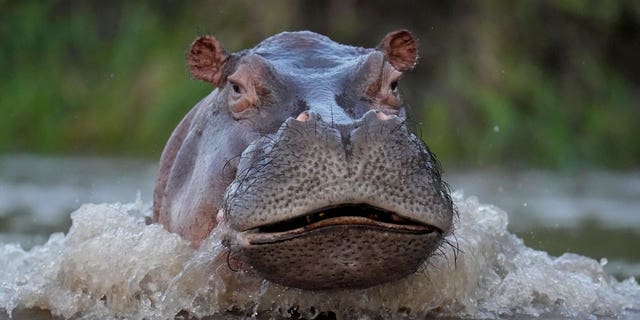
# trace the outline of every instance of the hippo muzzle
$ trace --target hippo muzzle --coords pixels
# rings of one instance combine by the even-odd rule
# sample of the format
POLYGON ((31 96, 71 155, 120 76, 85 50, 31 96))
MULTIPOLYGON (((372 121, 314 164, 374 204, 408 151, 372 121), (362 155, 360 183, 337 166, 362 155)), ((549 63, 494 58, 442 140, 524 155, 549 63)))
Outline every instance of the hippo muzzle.
POLYGON ((318 289, 342 287, 363 288, 383 282, 396 280, 416 271, 440 243, 451 223, 446 214, 450 209, 449 198, 438 181, 434 181, 435 171, 433 159, 421 142, 406 130, 403 119, 371 110, 351 124, 331 125, 312 113, 305 122, 289 118, 276 133, 257 140, 244 151, 238 167, 238 175, 226 193, 224 213, 233 231, 228 237, 231 251, 242 257, 265 278, 284 285, 308 289, 318 289))
POLYGON ((197 105, 177 128, 164 152, 154 200, 154 217, 169 229, 198 244, 218 224, 226 225, 223 243, 245 268, 268 280, 287 286, 305 289, 364 288, 403 278, 421 268, 451 230, 453 207, 446 185, 442 182, 438 164, 426 145, 406 127, 407 119, 397 91, 397 82, 402 72, 413 67, 417 54, 412 36, 406 30, 388 34, 377 49, 356 48, 337 44, 325 37, 309 32, 281 34, 268 39, 250 51, 237 55, 228 55, 213 38, 201 38, 195 42, 189 55, 193 75, 220 87, 197 105))

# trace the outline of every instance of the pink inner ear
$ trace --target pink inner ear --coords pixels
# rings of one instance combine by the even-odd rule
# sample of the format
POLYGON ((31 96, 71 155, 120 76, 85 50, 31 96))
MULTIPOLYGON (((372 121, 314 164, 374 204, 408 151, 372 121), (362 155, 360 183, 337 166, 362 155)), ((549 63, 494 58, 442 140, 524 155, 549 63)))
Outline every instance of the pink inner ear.
POLYGON ((214 37, 208 35, 200 37, 194 41, 189 52, 188 59, 188 63, 190 67, 190 71, 194 78, 208 82, 220 87, 222 65, 226 62, 228 55, 221 45, 214 37))
POLYGON ((417 44, 412 34, 404 29, 387 34, 378 47, 378 49, 384 52, 385 56, 395 69, 403 72, 413 68, 417 62, 418 54, 417 44))

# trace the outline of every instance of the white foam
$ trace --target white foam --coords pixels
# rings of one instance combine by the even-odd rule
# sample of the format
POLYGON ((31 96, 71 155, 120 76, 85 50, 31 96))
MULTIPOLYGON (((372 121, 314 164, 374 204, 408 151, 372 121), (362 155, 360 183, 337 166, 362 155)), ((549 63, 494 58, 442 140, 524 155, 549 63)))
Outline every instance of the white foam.
POLYGON ((67 235, 53 234, 45 245, 25 251, 15 244, 0 245, 0 308, 9 312, 17 308, 44 308, 61 317, 102 318, 124 317, 129 319, 170 318, 183 309, 198 317, 232 311, 248 315, 286 315, 293 308, 303 315, 311 317, 321 311, 333 311, 340 318, 359 316, 380 316, 392 318, 434 315, 463 317, 512 317, 520 315, 558 315, 567 317, 618 316, 631 313, 637 315, 640 307, 640 287, 633 278, 621 282, 606 274, 598 261, 569 253, 556 258, 524 246, 522 241, 507 231, 507 215, 496 207, 480 204, 474 197, 466 198, 457 193, 453 196, 459 211, 455 234, 447 240, 459 248, 456 260, 453 246, 444 246, 441 253, 429 260, 429 265, 419 272, 400 281, 364 290, 340 290, 313 292, 281 287, 248 274, 230 270, 220 243, 221 230, 216 230, 197 251, 190 248, 187 242, 157 225, 146 225, 145 220, 150 213, 150 207, 141 203, 84 205, 71 215, 73 224, 67 235))

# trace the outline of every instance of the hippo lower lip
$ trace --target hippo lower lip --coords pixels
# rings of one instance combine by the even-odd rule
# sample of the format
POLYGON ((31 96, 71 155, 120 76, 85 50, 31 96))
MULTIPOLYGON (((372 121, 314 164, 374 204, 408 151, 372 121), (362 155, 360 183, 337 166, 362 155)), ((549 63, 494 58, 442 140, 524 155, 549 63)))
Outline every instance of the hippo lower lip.
POLYGON ((415 234, 443 233, 439 229, 433 226, 404 218, 393 212, 365 204, 345 204, 341 205, 323 208, 295 218, 268 225, 255 228, 244 232, 245 243, 253 245, 267 244, 284 241, 308 234, 309 232, 327 228, 356 226, 384 232, 415 234))

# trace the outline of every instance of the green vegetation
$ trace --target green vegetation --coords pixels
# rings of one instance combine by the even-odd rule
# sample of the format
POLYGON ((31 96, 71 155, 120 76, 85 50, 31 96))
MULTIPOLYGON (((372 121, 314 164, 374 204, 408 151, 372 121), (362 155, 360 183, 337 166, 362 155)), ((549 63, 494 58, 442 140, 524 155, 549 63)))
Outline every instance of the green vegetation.
POLYGON ((398 28, 410 28, 421 40, 421 62, 402 84, 406 99, 419 121, 419 130, 433 151, 449 166, 453 164, 480 166, 513 164, 569 169, 578 166, 596 165, 614 168, 640 168, 640 3, 636 1, 486 1, 414 2, 411 7, 384 1, 365 3, 345 1, 270 1, 162 2, 156 7, 153 2, 101 1, 0 1, 0 112, 0 153, 17 152, 80 153, 144 156, 157 159, 165 142, 180 118, 211 89, 206 83, 190 80, 185 63, 185 49, 198 34, 212 33, 232 52, 254 45, 267 36, 285 30, 308 29, 329 35, 337 41, 371 47, 388 31, 398 28))

